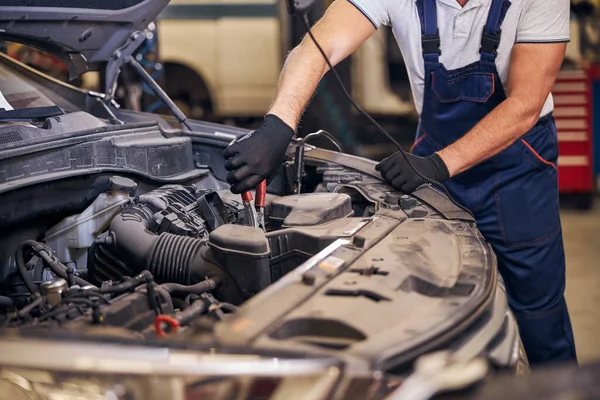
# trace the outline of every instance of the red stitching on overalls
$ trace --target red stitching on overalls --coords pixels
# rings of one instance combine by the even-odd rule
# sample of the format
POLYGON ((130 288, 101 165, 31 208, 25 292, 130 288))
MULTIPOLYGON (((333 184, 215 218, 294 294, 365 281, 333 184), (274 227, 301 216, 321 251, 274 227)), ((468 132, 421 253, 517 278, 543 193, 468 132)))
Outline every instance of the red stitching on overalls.
POLYGON ((426 134, 424 134, 414 142, 409 151, 411 153, 412 153, 415 147, 425 138, 426 134))
POLYGON ((549 165, 553 167, 556 171, 557 168, 555 164, 551 162, 546 160, 539 155, 530 144, 523 139, 521 139, 522 143, 542 162, 547 165, 549 165))

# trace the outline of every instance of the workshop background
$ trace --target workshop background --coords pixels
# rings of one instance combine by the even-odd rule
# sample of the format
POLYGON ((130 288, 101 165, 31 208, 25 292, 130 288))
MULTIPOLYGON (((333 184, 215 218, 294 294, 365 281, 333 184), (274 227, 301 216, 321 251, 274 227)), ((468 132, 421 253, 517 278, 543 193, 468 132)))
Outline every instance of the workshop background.
MULTIPOLYGON (((301 20, 289 17, 282 3, 274 0, 220 0, 173 0, 156 21, 150 25, 144 45, 136 57, 189 117, 251 128, 256 127, 269 106, 285 56, 305 35, 301 20)), ((564 235, 567 257, 567 301, 570 309, 578 354, 581 364, 600 359, 600 313, 596 310, 600 299, 600 208, 598 193, 600 173, 600 0, 572 1, 571 37, 563 67, 553 90, 559 141, 559 181, 564 235)), ((360 106, 372 115, 408 150, 412 144, 418 117, 413 104, 405 66, 390 29, 382 28, 353 55, 339 65, 337 70, 360 106)), ((335 135, 343 145, 346 152, 378 160, 393 152, 393 147, 361 116, 356 113, 333 77, 328 74, 320 84, 299 128, 300 136, 323 128, 335 135)), ((167 110, 148 88, 125 69, 120 76, 120 87, 116 97, 123 108, 168 114, 167 110)), ((67 69, 59 60, 31 48, 11 44, 6 51, 12 56, 59 79, 67 80, 67 69)), ((102 73, 90 72, 72 83, 90 89, 103 91, 102 73)), ((317 21, 331 1, 324 1, 310 15, 311 22, 317 21)), ((315 144, 325 147, 332 146, 327 142, 315 144)))

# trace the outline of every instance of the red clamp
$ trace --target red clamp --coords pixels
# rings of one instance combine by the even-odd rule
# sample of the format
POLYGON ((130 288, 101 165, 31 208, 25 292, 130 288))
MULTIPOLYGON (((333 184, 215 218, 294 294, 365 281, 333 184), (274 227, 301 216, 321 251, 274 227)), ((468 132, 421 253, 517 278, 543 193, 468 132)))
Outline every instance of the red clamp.
POLYGON ((174 317, 167 315, 162 314, 155 317, 154 325, 157 336, 162 337, 167 337, 169 334, 163 328, 162 324, 164 323, 170 326, 171 330, 171 333, 177 333, 179 329, 180 325, 178 321, 174 317))

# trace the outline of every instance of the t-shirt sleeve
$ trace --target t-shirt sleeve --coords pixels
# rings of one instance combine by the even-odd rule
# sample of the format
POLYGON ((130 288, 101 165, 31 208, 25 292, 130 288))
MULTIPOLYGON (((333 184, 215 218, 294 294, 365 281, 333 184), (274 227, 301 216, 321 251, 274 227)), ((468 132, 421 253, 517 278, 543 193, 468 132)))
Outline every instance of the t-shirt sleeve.
POLYGON ((570 39, 570 0, 528 0, 522 13, 518 24, 516 42, 519 43, 541 43, 568 42, 570 39))
POLYGON ((388 0, 347 0, 352 4, 367 18, 368 18, 377 30, 381 25, 389 25, 388 0))

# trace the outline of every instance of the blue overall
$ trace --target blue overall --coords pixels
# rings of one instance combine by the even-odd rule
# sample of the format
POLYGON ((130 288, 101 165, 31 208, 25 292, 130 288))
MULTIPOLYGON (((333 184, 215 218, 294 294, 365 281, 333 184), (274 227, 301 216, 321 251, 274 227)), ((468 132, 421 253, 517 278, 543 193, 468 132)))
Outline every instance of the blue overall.
MULTIPOLYGON (((522 340, 531 365, 560 361, 576 361, 574 341, 568 312, 564 297, 565 281, 565 259, 559 210, 556 161, 558 157, 557 133, 553 116, 549 114, 541 118, 533 128, 507 149, 444 183, 453 197, 473 212, 479 229, 493 248, 497 257, 499 270, 505 282, 510 306, 517 319, 522 340)), ((421 23, 425 79, 424 101, 417 134, 412 152, 420 156, 428 156, 461 138, 506 98, 495 63, 501 32, 500 28, 510 4, 510 0, 493 0, 482 37, 479 61, 455 70, 448 70, 439 62, 440 38, 437 26, 436 0, 416 0, 421 23)))

